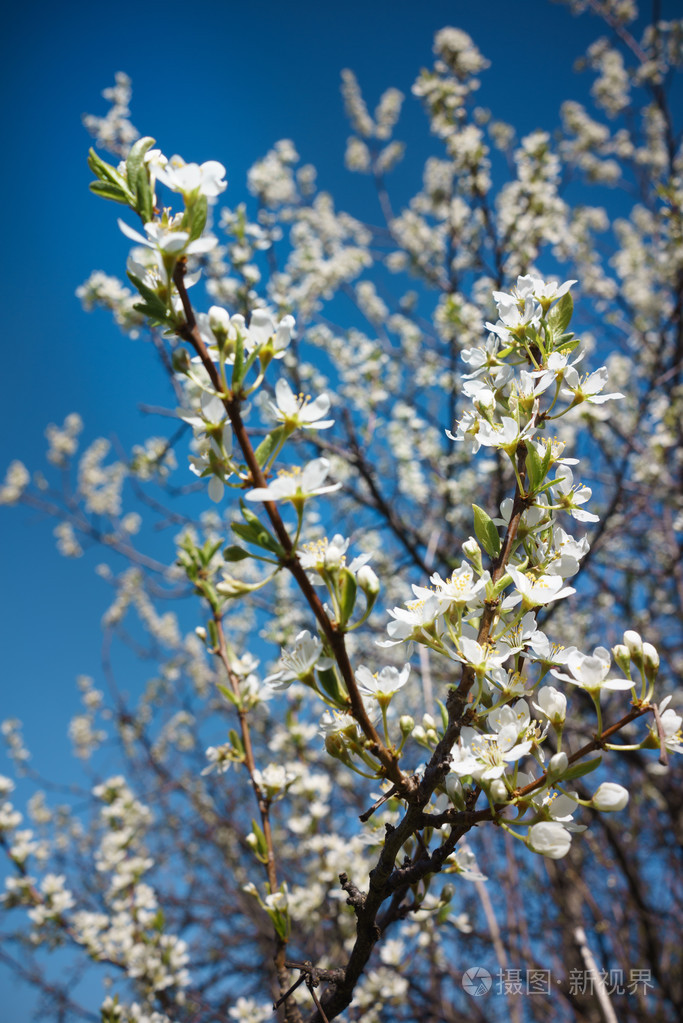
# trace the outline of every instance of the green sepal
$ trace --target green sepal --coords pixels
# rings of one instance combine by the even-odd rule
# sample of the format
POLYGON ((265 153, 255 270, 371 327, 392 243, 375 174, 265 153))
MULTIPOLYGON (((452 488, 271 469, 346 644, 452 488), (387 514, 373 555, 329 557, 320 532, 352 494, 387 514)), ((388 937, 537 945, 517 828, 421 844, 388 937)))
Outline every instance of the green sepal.
POLYGON ((97 180, 89 184, 89 187, 92 192, 104 198, 129 206, 130 202, 129 197, 125 191, 120 186, 108 181, 97 180))
POLYGON ((223 557, 226 562, 238 562, 246 559, 250 557, 249 553, 242 548, 236 545, 230 545, 223 550, 223 557))
POLYGON ((602 761, 602 757, 600 756, 591 760, 575 764, 562 774, 560 781, 563 783, 585 775, 592 772, 599 767, 602 761))
POLYGON ((282 440, 284 433, 284 427, 280 426, 267 435, 255 451, 255 456, 261 468, 266 464, 272 453, 278 447, 282 440))
POLYGON ((490 516, 481 508, 473 503, 474 523, 475 535, 482 546, 489 556, 493 558, 498 556, 501 548, 501 543, 498 531, 490 516))
POLYGON ((548 315, 547 321, 554 338, 564 334, 571 320, 573 312, 573 300, 570 292, 566 292, 560 299, 551 309, 548 315))

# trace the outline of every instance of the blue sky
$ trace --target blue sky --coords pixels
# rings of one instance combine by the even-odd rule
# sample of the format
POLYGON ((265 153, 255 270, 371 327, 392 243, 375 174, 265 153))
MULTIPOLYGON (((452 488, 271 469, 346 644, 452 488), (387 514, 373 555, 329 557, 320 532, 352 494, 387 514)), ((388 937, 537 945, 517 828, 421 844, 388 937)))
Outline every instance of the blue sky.
MULTIPOLYGON (((5 238, 2 399, 3 428, 0 434, 0 474, 14 457, 35 469, 44 467, 44 428, 76 409, 84 416, 86 442, 97 436, 118 437, 126 448, 151 430, 138 410, 138 402, 171 402, 149 346, 123 338, 105 314, 85 315, 75 295, 76 287, 96 268, 122 276, 129 244, 116 227, 117 208, 89 194, 88 137, 79 120, 84 112, 103 114, 107 107, 100 94, 120 69, 133 78, 132 120, 143 134, 152 134, 166 154, 179 153, 188 161, 219 160, 227 166, 229 189, 223 198, 232 205, 246 198, 245 172, 278 138, 292 138, 303 160, 317 165, 319 186, 334 192, 339 205, 353 212, 368 210, 369 183, 342 170, 347 127, 339 91, 339 70, 352 67, 371 106, 387 86, 398 86, 408 97, 397 136, 415 148, 398 180, 406 196, 419 187, 418 168, 426 137, 424 117, 409 89, 420 68, 430 63, 433 32, 449 23, 467 30, 493 64, 482 80, 481 102, 523 133, 536 127, 554 129, 561 100, 585 97, 590 82, 573 74, 572 63, 599 31, 594 18, 573 18, 566 8, 541 0, 491 0, 418 3, 413 0, 348 0, 343 4, 232 0, 104 5, 78 0, 67 4, 15 3, 4 17, 5 52, 2 69, 6 142, 3 189, 5 238)), ((80 672, 98 676, 101 644, 100 618, 110 592, 91 570, 104 557, 98 551, 79 561, 65 561, 55 553, 52 523, 21 507, 1 510, 0 557, 3 568, 2 661, 2 716, 22 716, 36 766, 56 777, 71 778, 65 729, 79 702, 73 680, 80 672)), ((8 1023, 19 1023, 27 1009, 21 1000, 8 1023)))
MULTIPOLYGON (((398 135, 414 146, 398 181, 407 196, 419 187, 419 162, 427 136, 420 104, 408 94, 420 67, 430 64, 433 33, 447 23, 466 29, 493 63, 482 79, 481 101, 524 132, 538 126, 555 127, 559 102, 589 85, 572 73, 572 62, 594 35, 592 19, 574 19, 565 8, 537 0, 516 5, 500 0, 477 4, 437 1, 420 8, 409 0, 346 3, 335 7, 309 2, 289 4, 201 0, 191 5, 172 2, 144 4, 104 19, 101 6, 80 2, 64 5, 15 5, 12 12, 3 75, 11 159, 4 161, 5 228, 9 239, 5 271, 3 407, 5 425, 0 437, 0 472, 17 456, 32 469, 44 467, 44 427, 78 409, 85 421, 84 440, 115 436, 127 447, 151 429, 138 410, 138 403, 170 400, 149 345, 124 339, 105 313, 85 314, 75 296, 76 287, 96 268, 122 276, 129 244, 116 227, 117 208, 90 195, 86 155, 90 141, 79 120, 84 112, 103 114, 108 106, 99 94, 121 69, 133 78, 132 120, 143 134, 152 134, 166 153, 178 152, 188 160, 220 159, 228 169, 229 190, 224 197, 231 205, 246 198, 246 169, 279 138, 292 137, 303 160, 317 165, 319 185, 332 191, 341 207, 373 213, 368 181, 342 171, 347 128, 339 88, 340 69, 353 67, 371 106, 390 84, 409 95, 398 135)), ((73 681, 78 672, 98 673, 100 641, 99 620, 110 591, 91 571, 101 554, 74 563, 56 555, 51 522, 23 508, 4 510, 0 542, 7 604, 3 619, 3 713, 27 718, 26 735, 38 765, 53 772, 62 766, 66 748, 63 735, 77 702, 73 681)))

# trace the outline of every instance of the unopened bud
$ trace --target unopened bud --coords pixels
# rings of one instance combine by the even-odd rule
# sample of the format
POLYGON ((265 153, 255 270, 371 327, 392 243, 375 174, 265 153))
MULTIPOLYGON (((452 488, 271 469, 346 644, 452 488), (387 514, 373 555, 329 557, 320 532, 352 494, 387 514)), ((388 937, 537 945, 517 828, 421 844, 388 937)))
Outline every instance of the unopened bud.
POLYGON ((202 642, 206 642, 207 635, 206 628, 199 626, 194 629, 196 635, 202 642))
POLYGON ((616 662, 625 675, 630 678, 630 672, 631 662, 629 648, 624 644, 618 644, 612 648, 612 653, 616 662))
POLYGON ((447 794, 452 803, 460 810, 464 810, 466 805, 465 803, 462 784, 456 774, 451 772, 446 777, 445 782, 445 786, 447 794))
POLYGON ((226 310, 221 307, 215 305, 210 307, 209 312, 209 325, 211 330, 219 341, 223 338, 227 336, 230 326, 230 317, 226 310))
POLYGON ((182 347, 177 347, 172 354, 172 365, 174 372, 181 374, 187 374, 191 367, 190 357, 186 349, 182 347))
POLYGON ((479 545, 474 537, 471 537, 463 543, 462 548, 463 552, 475 569, 475 570, 480 575, 483 571, 482 553, 479 545))
POLYGON ((643 645, 642 651, 643 655, 644 668, 646 675, 649 680, 653 680, 656 676, 660 665, 660 660, 658 652, 652 644, 646 642, 643 645))
POLYGON ((601 784, 591 800, 591 805, 596 809, 605 812, 619 811, 625 807, 629 800, 629 791, 619 784, 606 782, 601 784))
POLYGON ((378 577, 370 566, 364 565, 359 570, 357 574, 357 582, 365 594, 371 597, 376 597, 380 589, 380 585, 378 577))
POLYGON ((638 668, 642 668, 643 643, 640 634, 633 630, 627 630, 624 634, 623 639, 624 643, 628 648, 631 658, 638 668))
POLYGON ((489 790, 491 798, 494 803, 501 803, 507 801, 508 792, 505 784, 501 778, 492 781, 489 790))
POLYGON ((399 723, 400 731, 403 736, 409 735, 413 730, 415 726, 414 719, 409 715, 401 715, 399 723))
POLYGON ((564 752, 558 752, 552 756, 549 762, 547 770, 547 775, 549 779, 554 779, 560 777, 567 769, 569 765, 567 754, 564 752))

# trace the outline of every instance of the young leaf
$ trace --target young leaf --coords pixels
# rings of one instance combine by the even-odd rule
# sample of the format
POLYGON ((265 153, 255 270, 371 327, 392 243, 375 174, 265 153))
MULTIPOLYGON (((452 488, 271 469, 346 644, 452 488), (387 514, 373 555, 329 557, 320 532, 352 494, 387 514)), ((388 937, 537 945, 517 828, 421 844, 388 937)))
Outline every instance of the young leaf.
POLYGON ((573 300, 571 294, 567 291, 551 309, 548 315, 548 324, 555 338, 557 338, 565 332, 571 320, 573 312, 573 300))
POLYGON ((282 439, 284 431, 283 427, 279 426, 267 435, 255 451, 255 455, 258 462, 259 466, 264 467, 273 451, 276 450, 282 439))
MULTIPOLYGON (((149 191, 149 180, 146 169, 144 165, 144 157, 155 141, 152 137, 143 137, 135 142, 128 155, 126 161, 126 174, 129 186, 137 203, 140 194, 139 189, 141 179, 140 172, 142 169, 148 191, 149 191)), ((147 219, 152 220, 151 216, 147 219)))
POLYGON ((501 544, 500 538, 497 529, 489 515, 481 508, 473 503, 474 523, 475 534, 478 540, 489 556, 493 558, 497 556, 500 550, 501 544))
POLYGON ((600 756, 591 760, 577 763, 568 769, 562 776, 562 782, 568 781, 580 777, 593 771, 599 767, 602 761, 600 756))
POLYGON ((92 192, 103 197, 120 203, 129 206, 129 198, 124 190, 111 182, 98 180, 90 183, 89 187, 92 192))

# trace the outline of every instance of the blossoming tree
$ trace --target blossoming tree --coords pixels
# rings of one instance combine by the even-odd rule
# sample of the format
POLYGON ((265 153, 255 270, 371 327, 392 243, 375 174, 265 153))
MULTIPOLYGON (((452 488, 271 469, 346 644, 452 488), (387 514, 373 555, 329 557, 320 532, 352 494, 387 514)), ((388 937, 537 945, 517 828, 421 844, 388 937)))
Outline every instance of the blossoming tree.
MULTIPOLYGON (((55 1018, 99 1018, 43 969, 42 950, 65 946, 108 980, 98 1011, 103 1023, 289 1020, 465 1020, 475 1011, 463 977, 483 960, 502 974, 491 1019, 668 1019, 683 1009, 679 949, 670 925, 681 905, 669 858, 681 804, 669 781, 669 755, 681 751, 681 718, 672 695, 681 670, 682 542, 681 386, 683 282, 680 143, 666 95, 681 61, 682 23, 655 21, 635 36, 636 9, 626 0, 573 0, 603 17, 609 33, 588 49, 596 116, 575 102, 563 105, 561 136, 535 131, 523 138, 473 101, 486 60, 465 32, 447 27, 435 39, 436 62, 414 83, 441 151, 426 160, 422 185, 405 209, 395 213, 386 180, 404 148, 395 137, 403 96, 389 88, 371 116, 351 71, 342 76, 351 129, 346 166, 374 181, 385 223, 372 227, 337 209, 288 141, 281 141, 248 175, 255 208, 224 206, 225 167, 168 157, 129 122, 130 82, 119 75, 107 117, 85 119, 107 159, 91 149, 92 192, 120 206, 119 228, 132 243, 126 283, 97 271, 79 290, 85 307, 107 306, 125 334, 148 336, 176 397, 174 428, 116 461, 98 439, 77 457, 82 422, 76 414, 49 430, 49 461, 61 471, 62 492, 13 462, 1 492, 3 503, 39 507, 57 517, 58 548, 73 558, 95 539, 126 560, 123 570, 104 569, 116 594, 103 622, 108 638, 131 643, 142 625, 157 665, 147 685, 131 699, 105 663, 109 700, 87 676, 80 679, 84 708, 70 728, 76 754, 93 765, 97 781, 75 808, 52 807, 40 788, 27 807, 31 828, 10 801, 11 779, 1 777, 0 841, 7 858, 5 959, 44 991, 55 1018), (177 532, 166 564, 135 542, 142 514, 173 522, 177 532), (639 198, 614 224, 585 197, 606 184, 639 198), (523 1002, 509 976, 553 972, 553 988, 523 1002), (160 610, 173 596, 187 596, 191 611, 160 610), (572 976, 585 966, 591 986, 572 976)), ((17 769, 31 772, 17 722, 3 726, 17 769)))

